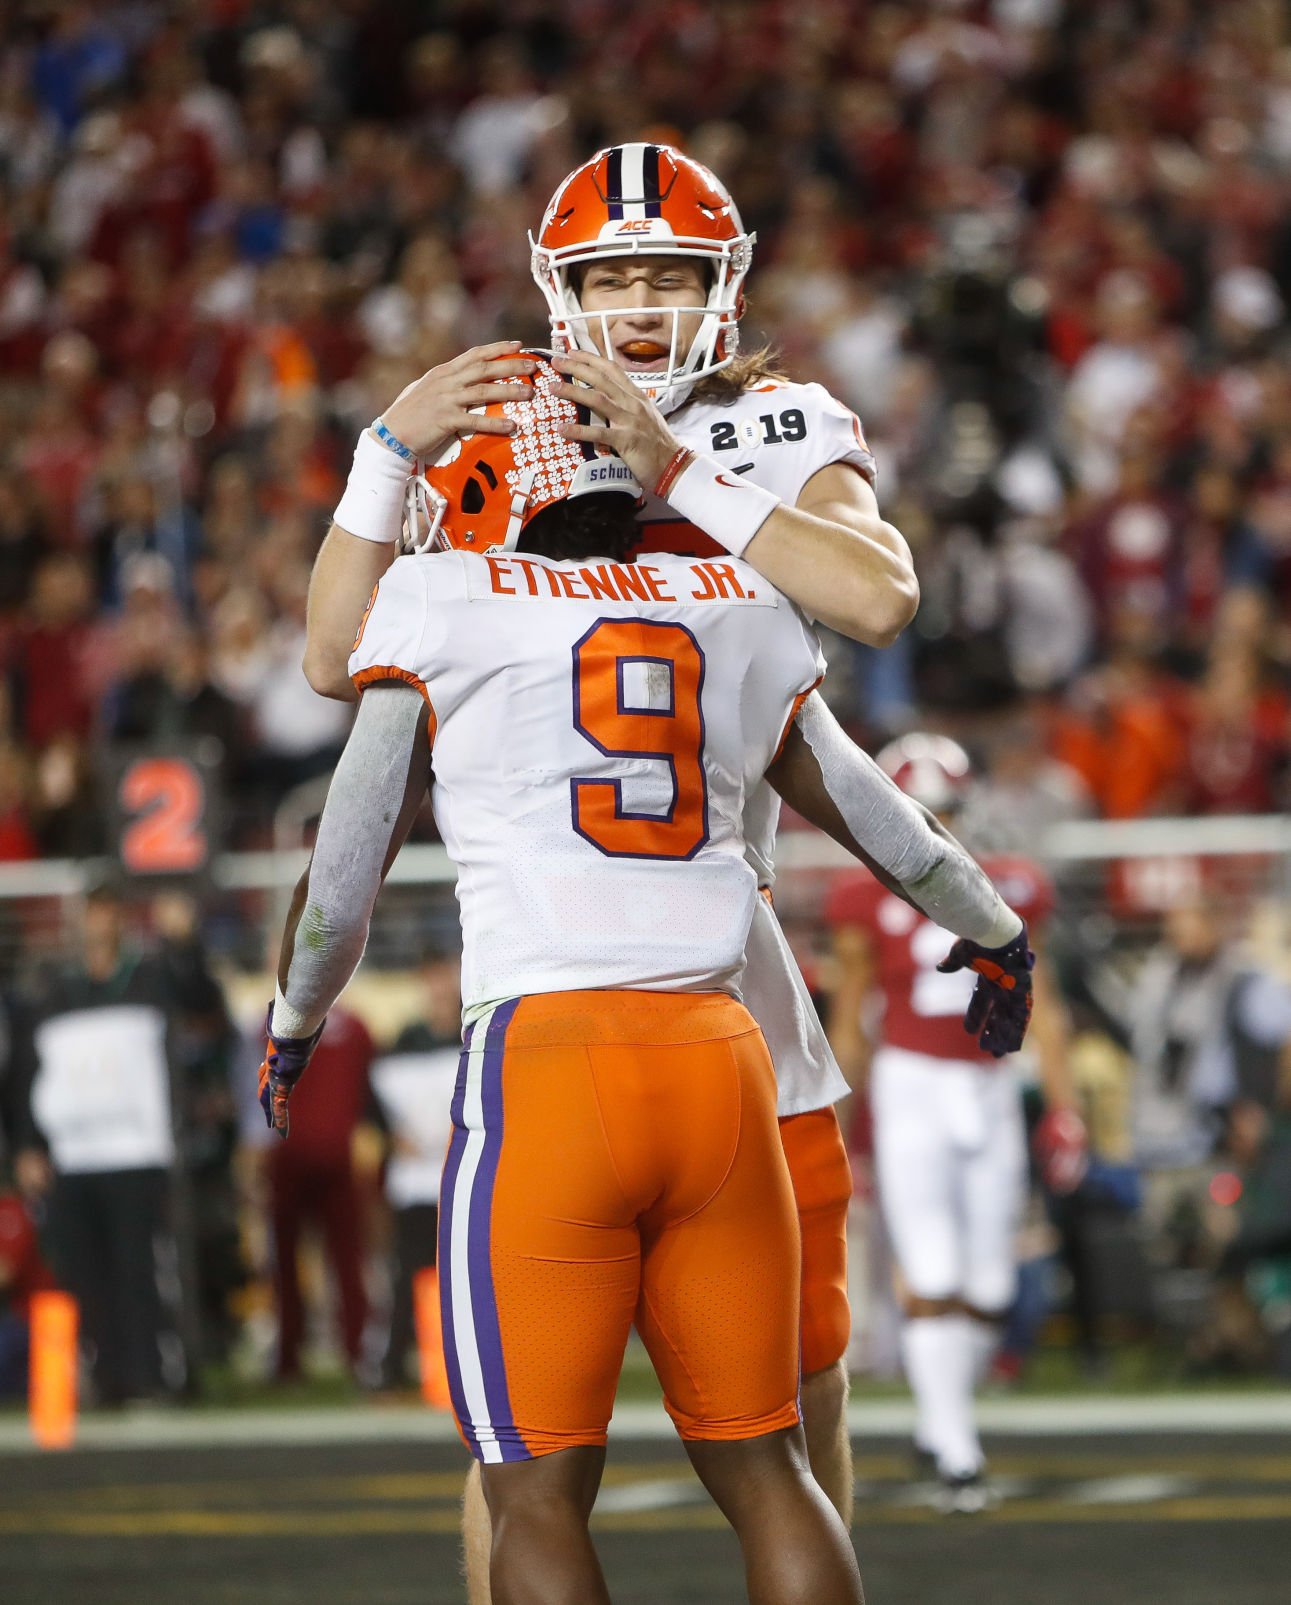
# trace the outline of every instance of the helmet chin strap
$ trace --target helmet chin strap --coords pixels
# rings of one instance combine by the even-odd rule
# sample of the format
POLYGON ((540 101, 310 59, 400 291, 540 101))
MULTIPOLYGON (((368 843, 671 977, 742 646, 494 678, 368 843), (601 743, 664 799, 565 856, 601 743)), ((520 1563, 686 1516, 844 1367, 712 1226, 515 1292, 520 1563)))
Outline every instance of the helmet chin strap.
POLYGON ((500 549, 507 552, 514 551, 524 526, 524 515, 534 483, 537 477, 537 469, 531 469, 519 475, 511 498, 509 519, 505 536, 500 549))
POLYGON ((651 397, 658 410, 666 417, 679 410, 690 397, 698 381, 693 378, 687 378, 667 384, 662 393, 651 397))
POLYGON ((448 509, 448 503, 443 494, 426 480, 424 467, 410 477, 406 494, 405 515, 400 537, 396 545, 396 555, 420 555, 441 548, 440 530, 448 509))

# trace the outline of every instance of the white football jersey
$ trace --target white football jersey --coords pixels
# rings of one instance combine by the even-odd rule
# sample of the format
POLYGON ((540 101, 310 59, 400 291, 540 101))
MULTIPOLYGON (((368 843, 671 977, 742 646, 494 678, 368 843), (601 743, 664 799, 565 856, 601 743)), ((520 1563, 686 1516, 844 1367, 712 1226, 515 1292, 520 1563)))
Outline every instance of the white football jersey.
POLYGON ((468 1014, 507 997, 579 989, 737 991, 759 884, 744 855, 743 816, 748 796, 774 756, 799 703, 825 670, 813 628, 796 608, 746 564, 662 555, 633 564, 558 562, 522 554, 480 556, 455 551, 397 559, 381 580, 349 663, 357 687, 392 677, 419 685, 432 711, 435 821, 456 865, 463 930, 463 1001, 468 1014))
MULTIPOLYGON (((769 381, 731 400, 692 399, 668 418, 670 428, 683 444, 703 453, 794 505, 813 474, 834 462, 852 464, 873 486, 877 470, 858 417, 820 385, 769 381)), ((770 1043, 776 1069, 781 1117, 831 1105, 848 1091, 784 937, 770 915, 754 922, 743 997, 770 1043)), ((774 884, 774 851, 781 799, 764 781, 751 790, 743 817, 747 857, 763 888, 774 884)), ((657 499, 649 497, 639 516, 644 528, 643 551, 671 550, 709 557, 722 551, 718 544, 657 499)))
MULTIPOLYGON (((667 420, 682 444, 714 458, 721 466, 774 493, 788 505, 794 506, 811 476, 832 463, 850 463, 873 485, 877 468, 857 416, 820 385, 771 380, 731 400, 692 399, 667 420)), ((639 518, 644 530, 641 551, 675 551, 704 557, 725 555, 714 539, 679 517, 667 504, 649 496, 639 518)), ((774 884, 774 845, 780 810, 779 797, 765 784, 752 793, 745 828, 748 855, 764 887, 774 884)))

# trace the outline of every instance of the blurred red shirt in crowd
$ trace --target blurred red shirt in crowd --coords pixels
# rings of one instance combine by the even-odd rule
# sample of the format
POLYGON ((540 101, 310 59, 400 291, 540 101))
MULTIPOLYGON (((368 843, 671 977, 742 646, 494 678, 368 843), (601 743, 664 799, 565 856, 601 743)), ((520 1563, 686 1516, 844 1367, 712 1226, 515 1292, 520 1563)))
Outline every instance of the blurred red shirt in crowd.
POLYGON ((25 1204, 16 1192, 0 1192, 0 1302, 23 1319, 28 1317, 31 1296, 54 1285, 52 1274, 41 1258, 37 1233, 25 1204))

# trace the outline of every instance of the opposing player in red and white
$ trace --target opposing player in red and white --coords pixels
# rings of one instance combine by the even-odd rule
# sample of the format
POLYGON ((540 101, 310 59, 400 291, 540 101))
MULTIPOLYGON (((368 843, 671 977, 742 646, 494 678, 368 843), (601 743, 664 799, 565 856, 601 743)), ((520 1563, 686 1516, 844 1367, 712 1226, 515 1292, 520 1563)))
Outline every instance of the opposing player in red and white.
MULTIPOLYGON (((739 353, 739 325, 753 243, 729 194, 713 174, 671 147, 640 143, 599 152, 559 186, 534 243, 534 272, 552 313, 553 342, 571 353, 567 373, 603 422, 582 424, 629 462, 642 485, 656 487, 642 511, 644 547, 714 557, 738 554, 817 619, 864 643, 887 645, 912 617, 919 593, 906 542, 878 513, 873 462, 856 417, 818 385, 796 385, 778 376, 766 352, 739 353)), ((744 993, 770 1044, 776 1065, 783 1136, 800 1210, 803 1240, 803 1405, 812 1469, 846 1520, 852 1516, 852 1458, 846 1424, 846 1217, 851 1177, 832 1105, 847 1091, 777 921, 763 905, 751 930, 744 993)), ((484 407, 535 366, 515 342, 469 351, 416 381, 360 439, 350 483, 318 559, 311 588, 306 672, 324 695, 352 696, 345 660, 367 595, 395 554, 408 478, 476 433, 505 433, 512 425, 484 407)), ((763 888, 771 887, 778 800, 763 786, 750 797, 744 826, 751 859, 763 888)), ((813 696, 803 711, 823 726, 829 717, 813 696)))
MULTIPOLYGON (((997 1030, 1012 1010, 1007 989, 989 1017, 975 1003, 972 958, 963 943, 862 871, 840 877, 828 902, 838 977, 830 1011, 830 1038, 853 1087, 871 1098, 879 1204, 899 1269, 903 1309, 902 1358, 917 1407, 916 1451, 935 1464, 945 1510, 980 1511, 990 1498, 973 1410, 974 1385, 988 1363, 1015 1291, 1014 1237, 1025 1195, 1027 1156, 1020 1090, 997 1030)), ((1031 1034, 1048 1110, 1035 1137, 1049 1183, 1067 1191, 1080 1182, 1086 1144, 1067 1075, 1064 1009, 1042 961, 1033 971, 1035 1012, 1031 1034)), ((943 820, 952 817, 969 778, 969 759, 959 744, 943 736, 916 733, 900 738, 881 751, 877 762, 907 794, 943 820)), ((1042 869, 1026 858, 1000 856, 982 862, 1002 896, 1036 933, 1051 907, 1051 889, 1042 869)), ((1011 967, 1018 972, 1033 961, 1024 939, 1011 967)))

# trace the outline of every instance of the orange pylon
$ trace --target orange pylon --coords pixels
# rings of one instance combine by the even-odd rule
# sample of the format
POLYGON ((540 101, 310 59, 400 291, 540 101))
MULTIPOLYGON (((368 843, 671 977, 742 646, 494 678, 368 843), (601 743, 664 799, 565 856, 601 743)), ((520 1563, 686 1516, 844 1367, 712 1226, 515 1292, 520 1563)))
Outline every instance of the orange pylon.
POLYGON ((77 1337, 79 1313, 75 1298, 64 1292, 43 1290, 32 1295, 30 1313, 29 1414, 32 1437, 41 1448, 54 1449, 70 1447, 75 1433, 77 1406, 77 1337))
POLYGON ((417 1271, 413 1279, 414 1311, 418 1348, 422 1395, 426 1404, 435 1409, 452 1409, 444 1350, 438 1276, 434 1267, 417 1271))

